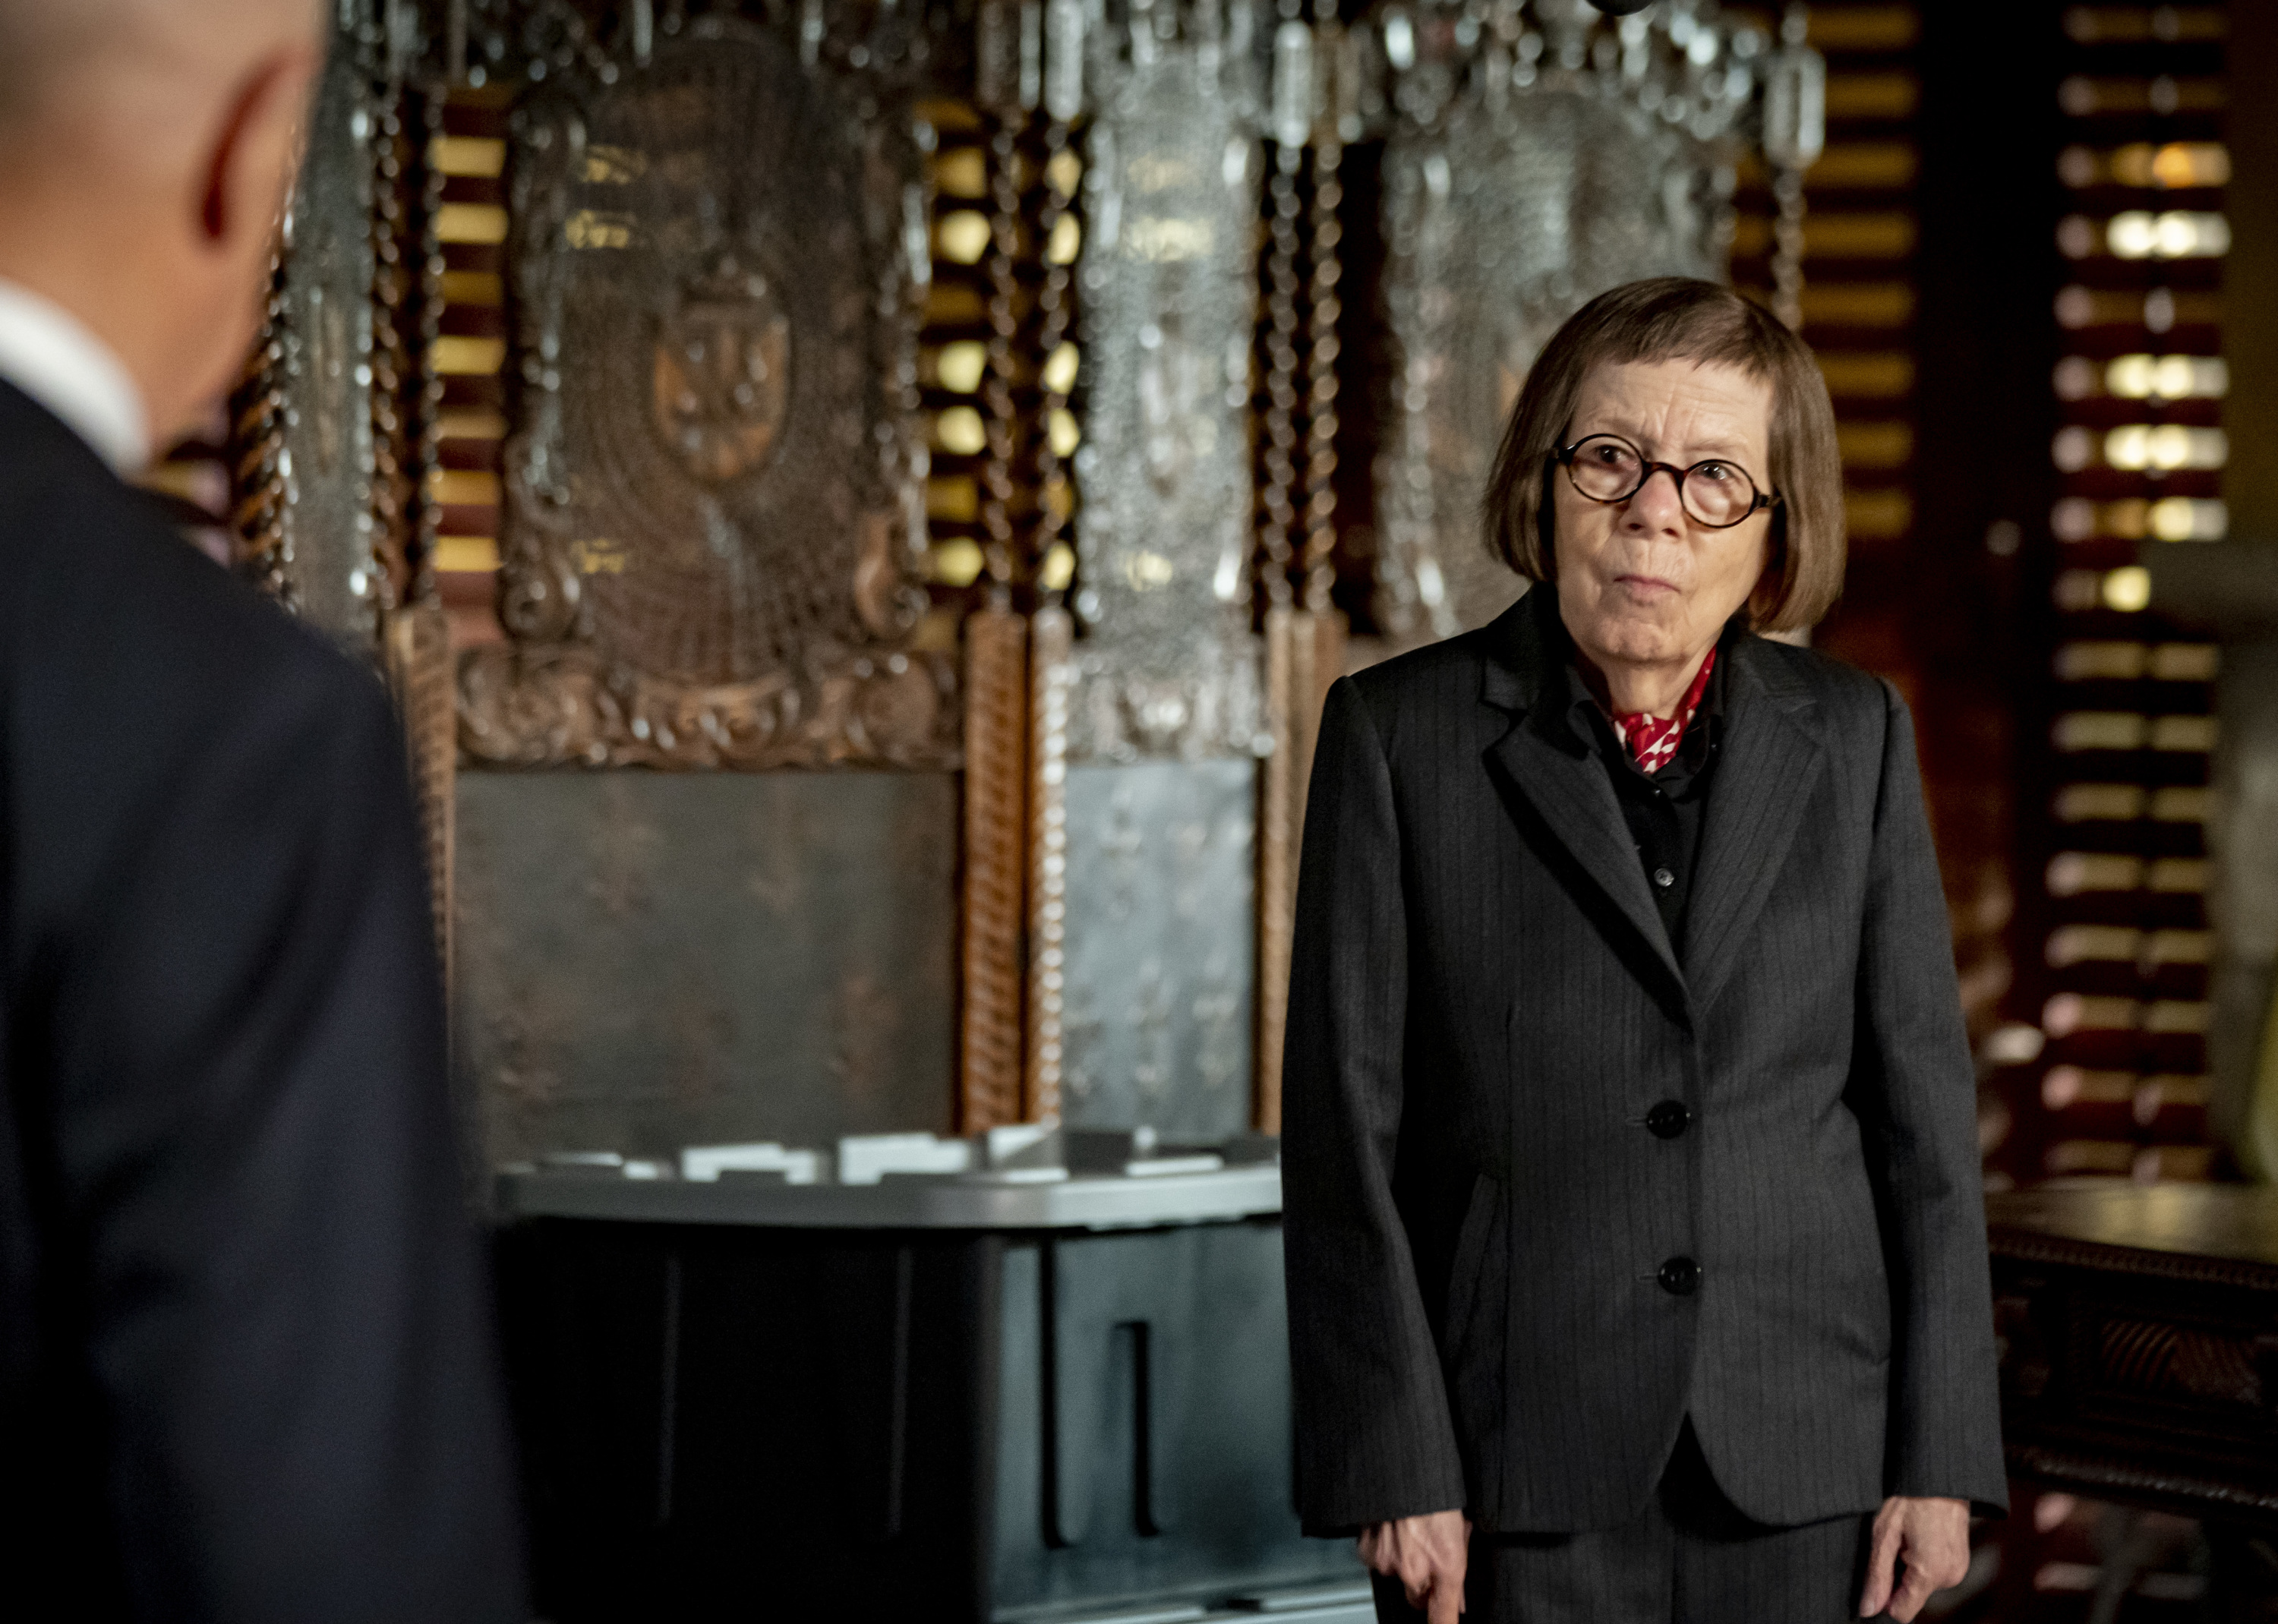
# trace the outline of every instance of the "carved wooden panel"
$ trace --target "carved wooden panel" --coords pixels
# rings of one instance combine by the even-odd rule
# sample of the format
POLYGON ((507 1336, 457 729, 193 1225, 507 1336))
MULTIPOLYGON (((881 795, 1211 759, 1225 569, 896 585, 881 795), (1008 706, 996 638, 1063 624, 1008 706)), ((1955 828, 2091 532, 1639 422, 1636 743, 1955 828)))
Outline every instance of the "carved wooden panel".
POLYGON ((924 545, 921 447, 907 400, 924 274, 923 190, 908 120, 861 114, 861 91, 772 31, 709 16, 656 46, 646 63, 572 68, 524 96, 513 126, 511 284, 519 314, 510 367, 521 392, 505 468, 501 613, 512 643, 471 655, 462 672, 462 743, 474 758, 501 764, 758 767, 948 761, 955 753, 952 667, 901 647, 921 600, 911 575, 924 545))
POLYGON ((956 775, 946 772, 676 773, 620 772, 462 773, 458 780, 458 965, 453 1026, 455 1074, 478 1102, 493 1163, 585 1150, 670 1158, 684 1145, 772 1140, 814 1147, 848 1133, 951 1129, 956 925, 956 775))

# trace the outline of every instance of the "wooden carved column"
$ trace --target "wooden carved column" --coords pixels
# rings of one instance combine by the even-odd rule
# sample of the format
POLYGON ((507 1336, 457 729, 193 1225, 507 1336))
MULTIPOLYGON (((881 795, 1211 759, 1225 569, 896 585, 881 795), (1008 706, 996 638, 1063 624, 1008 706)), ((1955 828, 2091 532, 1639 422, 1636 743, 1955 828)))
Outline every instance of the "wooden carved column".
POLYGON ((1275 167, 1268 189, 1265 519, 1258 557, 1264 616, 1266 714, 1272 750, 1260 775, 1257 860, 1257 987, 1253 1125, 1260 1132, 1278 1134, 1295 900, 1306 796, 1325 694, 1342 669, 1346 623, 1330 602, 1335 543, 1338 328, 1342 314, 1342 141, 1339 115, 1353 87, 1334 6, 1323 0, 1314 27, 1286 20, 1275 33, 1272 102, 1275 167))
POLYGON ((448 625, 440 604, 430 601, 403 606, 390 614, 386 629, 385 664, 403 728, 411 778, 425 836, 439 955, 447 984, 452 966, 453 886, 457 748, 456 690, 448 625))
POLYGON ((1281 1079, 1297 871, 1311 771, 1326 690, 1342 671, 1345 623, 1334 611, 1311 611, 1281 606, 1268 611, 1265 625, 1266 704, 1273 745, 1262 781, 1258 901, 1258 984, 1255 1125, 1263 1133, 1280 1132, 1281 1079))
POLYGON ((1021 1120, 1023 990, 1021 971, 1027 840, 1028 621, 1009 608, 992 606, 975 612, 966 620, 966 690, 962 972, 963 1009, 959 1055, 959 1126, 969 1133, 1021 1120))

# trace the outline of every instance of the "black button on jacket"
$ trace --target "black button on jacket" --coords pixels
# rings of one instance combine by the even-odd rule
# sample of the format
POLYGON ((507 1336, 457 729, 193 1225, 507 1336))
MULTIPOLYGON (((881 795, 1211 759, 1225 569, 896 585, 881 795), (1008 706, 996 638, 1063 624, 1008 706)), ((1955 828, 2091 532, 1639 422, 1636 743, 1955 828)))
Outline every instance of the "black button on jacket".
POLYGON ((1667 921, 1602 759, 1566 724, 1555 594, 1539 591, 1489 626, 1336 682, 1322 719, 1301 869, 1285 1073, 1285 1224, 1301 1513, 1316 1533, 1459 1506, 1487 1531, 1609 1529, 1644 1508, 1689 1414, 1716 1482, 1749 1517, 1779 1526, 1871 1510, 1891 1493, 2003 1502, 2005 1491, 1970 1060, 1907 711, 1890 686, 1811 652, 1740 634, 1727 644, 1719 738, 1681 919, 1667 921), (1666 1139, 1646 1125, 1659 1102, 1686 1105, 1689 1125, 1666 1139))

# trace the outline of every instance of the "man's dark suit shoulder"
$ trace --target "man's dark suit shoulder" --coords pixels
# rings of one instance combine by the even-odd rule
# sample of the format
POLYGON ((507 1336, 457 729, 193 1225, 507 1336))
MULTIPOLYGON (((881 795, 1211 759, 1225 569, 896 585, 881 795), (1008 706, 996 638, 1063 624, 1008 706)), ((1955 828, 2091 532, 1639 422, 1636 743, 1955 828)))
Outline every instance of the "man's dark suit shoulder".
POLYGON ((422 842, 391 705, 374 675, 203 557, 55 419, 0 384, 0 1440, 18 1465, 0 1476, 0 1561, 89 1586, 88 1616, 462 1620, 502 1624, 524 1617, 512 1472, 478 1239, 464 1208, 448 1098, 441 988, 422 842))
POLYGON ((61 660, 57 675, 112 671, 165 691, 147 696, 170 712, 242 701, 250 691, 272 698, 296 694, 318 707, 336 706, 354 694, 376 701, 376 686, 331 644, 255 593, 180 537, 155 500, 112 476, 94 453, 42 409, 0 383, 0 568, 6 570, 15 610, 5 629, 13 658, 61 660))
POLYGON ((0 568, 11 584, 0 614, 0 696, 4 696, 4 763, 16 805, 42 807, 43 816, 18 837, 40 836, 40 850, 16 854, 36 864, 39 888, 20 901, 70 908, 79 889, 161 816, 172 785, 230 764, 276 783, 278 769, 298 761, 320 785, 385 784, 396 769, 392 712, 377 676, 224 570, 177 534, 154 499, 115 478, 93 452, 39 407, 0 385, 0 568))

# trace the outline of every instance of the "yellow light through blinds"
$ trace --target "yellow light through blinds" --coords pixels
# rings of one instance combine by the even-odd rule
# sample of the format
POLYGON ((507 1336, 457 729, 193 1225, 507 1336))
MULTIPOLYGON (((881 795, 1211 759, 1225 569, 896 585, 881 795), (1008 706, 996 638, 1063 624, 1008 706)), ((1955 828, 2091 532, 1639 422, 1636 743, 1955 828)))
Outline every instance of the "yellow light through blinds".
POLYGON ((504 339, 447 335, 433 339, 431 351, 436 372, 444 377, 494 375, 502 368, 507 350, 504 339))
POLYGON ((970 394, 978 389, 987 368, 988 357, 986 345, 974 340, 963 340, 944 345, 937 353, 935 368, 936 376, 941 387, 952 393, 970 394))
POLYGON ((1846 465, 1864 469, 1903 467, 1913 457, 1914 431, 1911 424, 1904 423, 1860 423, 1838 424, 1838 447, 1846 465))
POLYGON ((2128 424, 2110 430, 2104 438, 2104 458, 2110 467, 2129 470, 2154 469, 2164 470, 2220 469, 2227 460, 2228 440, 2222 430, 2167 424, 2128 424))
POLYGON ((983 197, 988 190, 985 156, 980 148, 966 147, 943 152, 936 164, 935 175, 937 189, 945 195, 968 199, 983 197))
POLYGON ((2227 504, 2219 499, 2171 497, 2156 499, 2128 499, 2100 504, 2083 498, 2064 498, 2056 504, 2052 512, 2052 530, 2059 540, 2070 544, 2106 539, 2137 541, 2150 538, 2175 543, 2222 540, 2228 527, 2227 504))
POLYGON ((2062 681, 2083 681, 2100 679, 2135 680, 2144 675, 2147 653, 2145 644, 2137 642, 2083 641, 2065 644, 2057 649, 2052 663, 2054 673, 2062 681))
POLYGON ((2155 213, 2146 210, 2129 210, 2113 217, 2106 227, 2106 240, 2111 252, 2121 258, 2176 258, 2220 255, 2228 251, 2231 233, 2225 217, 2215 213, 2174 210, 2155 213))
POLYGON ((1915 377, 1914 357, 1902 352, 1886 353, 1825 353, 1816 356, 1831 396, 1868 399, 1906 396, 1912 391, 1915 377))
POLYGON ((985 426, 978 410, 969 405, 945 408, 936 417, 934 438, 940 448, 962 456, 978 454, 985 448, 987 437, 985 426))
POLYGON ((508 148, 505 140, 446 135, 434 138, 429 148, 430 166, 443 175, 460 178, 494 179, 503 174, 508 148))
POLYGON ((1915 179, 1919 162, 1912 146, 1899 142, 1860 141, 1831 144, 1809 170, 1809 184, 1824 187, 1852 189, 1892 189, 1908 187, 1915 179))
POLYGON ((2115 356, 2100 367, 2087 356, 2066 356, 2056 367, 2052 380, 2059 398, 2068 400, 2094 398, 2100 393, 2117 398, 2162 400, 2221 398, 2228 392, 2228 365, 2220 357, 2135 353, 2115 356))
POLYGON ((2231 173, 2226 148, 2216 142, 2171 142, 2163 144, 2135 143, 2104 153, 2086 146, 2068 147, 2059 156, 2059 176, 2068 187, 2081 190, 2102 183, 2140 188, 2183 189, 2226 185, 2231 173))
POLYGON ((1823 51, 1890 51, 1902 50, 1915 42, 1919 30, 1915 8, 1908 4, 1812 8, 1808 19, 1808 42, 1823 51))
POLYGON ((2073 41, 2082 44, 2166 44, 2221 41, 2227 35, 2227 17, 2220 6, 2157 6, 2074 5, 2063 12, 2063 29, 2073 41))
POLYGON ((2147 570, 2138 566, 2126 566, 2106 572, 2091 569, 2067 569, 2058 575, 2052 592, 2058 607, 2069 613, 2081 613, 2102 607, 2120 613, 2135 614, 2146 608, 2150 601, 2150 577, 2147 570))
POLYGON ((2105 606, 2120 613, 2138 613, 2148 607, 2151 598, 2151 583, 2148 571, 2142 567, 2129 566, 2109 571, 2104 577, 2099 594, 2105 606))
POLYGON ((440 205, 435 217, 437 236, 441 242, 494 246, 504 243, 509 232, 509 218, 505 208, 492 204, 447 202, 440 205))
POLYGON ((977 263, 988 250, 992 233, 987 217, 976 211, 960 210, 944 217, 936 227, 936 253, 951 263, 967 265, 977 263))
POLYGON ((1870 327, 1903 327, 1913 319, 1915 303, 1914 289, 1907 283, 1831 284, 1807 281, 1801 294, 1807 330, 1815 325, 1870 327))
POLYGON ((2146 792, 2141 786, 2131 784, 2082 783, 2062 786, 2053 797, 2052 809, 2059 820, 2070 823, 2098 821, 2133 821, 2143 817, 2147 801, 2146 792))
POLYGON ((969 586, 981 575, 985 560, 982 548, 975 541, 960 538, 936 544, 930 551, 929 572, 933 579, 945 585, 955 587, 969 586))
POLYGON ((1855 540, 1891 540, 1905 537, 1912 528, 1913 510, 1910 495, 1903 490, 1846 491, 1846 525, 1848 534, 1855 540))
POLYGON ((495 571, 501 564, 498 545, 494 538, 485 536, 439 536, 435 541, 434 567, 441 572, 480 572, 495 571))
POLYGON ((2098 464, 2127 471, 2157 470, 2162 472, 2221 469, 2227 460, 2228 442, 2224 431, 2172 423, 2118 425, 2100 436, 2077 423, 2060 430, 2052 441, 2052 459, 2058 469, 2070 474, 2098 464))

